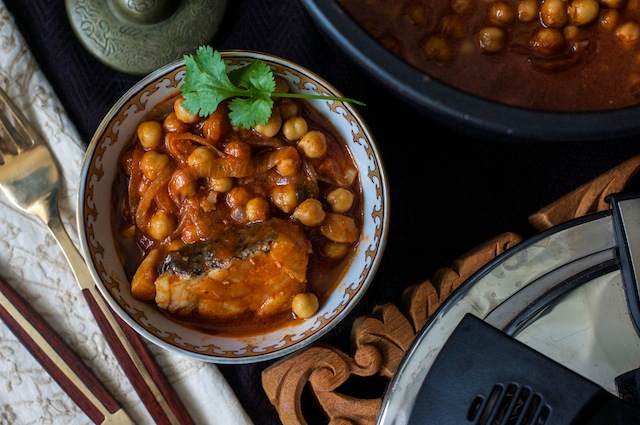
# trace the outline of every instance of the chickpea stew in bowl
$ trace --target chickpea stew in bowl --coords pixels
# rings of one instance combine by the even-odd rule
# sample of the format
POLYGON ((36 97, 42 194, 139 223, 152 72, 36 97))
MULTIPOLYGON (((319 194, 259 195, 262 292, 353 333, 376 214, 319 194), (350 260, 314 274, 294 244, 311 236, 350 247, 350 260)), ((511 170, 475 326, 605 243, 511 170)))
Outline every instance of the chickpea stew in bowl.
MULTIPOLYGON (((79 216, 83 245, 97 283, 112 306, 133 328, 158 345, 197 359, 221 363, 253 362, 278 357, 309 344, 328 331, 354 307, 372 280, 384 249, 388 222, 388 191, 386 178, 373 139, 353 106, 333 100, 277 98, 268 122, 247 129, 230 124, 228 101, 221 102, 213 113, 205 118, 186 110, 180 90, 186 71, 182 60, 150 74, 124 96, 105 119, 90 144, 83 176, 79 216)), ((221 52, 228 70, 240 68, 255 60, 266 61, 275 76, 276 90, 336 96, 336 90, 312 73, 282 59, 253 52, 221 52)))

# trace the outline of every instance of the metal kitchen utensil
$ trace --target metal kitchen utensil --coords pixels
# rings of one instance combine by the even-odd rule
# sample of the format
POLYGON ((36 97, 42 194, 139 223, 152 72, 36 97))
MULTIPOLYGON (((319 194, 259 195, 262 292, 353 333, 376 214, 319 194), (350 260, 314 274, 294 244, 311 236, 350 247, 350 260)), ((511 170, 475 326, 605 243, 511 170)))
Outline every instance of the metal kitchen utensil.
MULTIPOLYGON (((424 401, 422 387, 430 385, 429 375, 444 372, 440 369, 447 355, 443 348, 467 315, 473 315, 507 337, 524 345, 576 375, 578 380, 586 380, 610 394, 635 406, 639 405, 640 379, 640 301, 636 271, 640 255, 640 194, 610 196, 611 210, 576 219, 553 228, 515 246, 484 267, 461 285, 443 304, 425 325, 407 353, 386 392, 378 421, 379 425, 397 425, 409 423, 414 408, 424 401)), ((465 383, 465 365, 450 365, 457 381, 465 383)), ((570 392, 572 388, 556 381, 558 387, 570 392)), ((459 423, 481 423, 475 417, 459 423)), ((479 355, 490 347, 476 346, 479 355)), ((472 411, 473 399, 469 399, 467 414, 472 411)), ((535 424, 554 423, 551 412, 548 421, 535 424)), ((494 363, 496 370, 503 366, 497 359, 494 363)), ((490 346, 497 338, 484 342, 490 346)))
POLYGON ((228 0, 115 0, 111 1, 97 0, 65 0, 66 10, 72 27, 76 35, 87 50, 105 64, 119 71, 134 74, 144 75, 170 62, 179 59, 202 44, 209 43, 221 24, 228 0))
POLYGON ((410 425, 446 424, 511 425, 577 424, 592 425, 636 424, 640 418, 640 408, 608 392, 601 387, 495 328, 468 312, 444 345, 421 386, 409 420, 410 425))
POLYGON ((60 246, 70 266, 94 317, 122 368, 156 423, 181 425, 193 423, 192 419, 162 372, 146 349, 141 337, 113 313, 100 294, 82 257, 64 229, 58 210, 58 199, 60 188, 58 168, 49 149, 39 137, 37 132, 3 90, 0 88, 0 128, 2 132, 0 139, 0 188, 15 207, 26 213, 35 215, 45 223, 60 246))

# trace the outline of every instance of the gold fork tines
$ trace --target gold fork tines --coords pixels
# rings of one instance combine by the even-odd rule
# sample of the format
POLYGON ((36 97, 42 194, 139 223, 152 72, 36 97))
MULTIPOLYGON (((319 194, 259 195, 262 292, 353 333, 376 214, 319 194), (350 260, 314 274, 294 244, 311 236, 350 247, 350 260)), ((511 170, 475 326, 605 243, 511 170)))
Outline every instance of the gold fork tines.
POLYGON ((21 150, 26 149, 36 144, 35 131, 26 118, 5 92, 0 90, 0 123, 0 127, 3 132, 2 137, 0 137, 0 164, 5 164, 4 157, 8 155, 16 156, 21 150))

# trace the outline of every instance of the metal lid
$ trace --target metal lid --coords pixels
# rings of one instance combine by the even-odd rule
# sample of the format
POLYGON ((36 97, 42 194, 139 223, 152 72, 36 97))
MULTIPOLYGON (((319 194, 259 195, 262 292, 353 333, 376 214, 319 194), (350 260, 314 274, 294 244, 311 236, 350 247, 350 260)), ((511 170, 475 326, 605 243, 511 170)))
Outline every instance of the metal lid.
POLYGON ((405 356, 385 395, 378 424, 398 425, 407 423, 420 388, 442 347, 466 314, 471 314, 597 384, 617 396, 616 377, 640 367, 640 321, 637 313, 640 302, 636 270, 640 262, 640 196, 631 197, 614 197, 612 210, 577 219, 551 229, 527 241, 521 243, 497 258, 466 281, 445 302, 428 321, 405 356))
POLYGON ((210 42, 220 25, 226 8, 227 0, 65 0, 67 12, 72 28, 86 49, 105 64, 119 71, 141 75, 147 74, 170 62, 179 59, 202 44, 210 42))

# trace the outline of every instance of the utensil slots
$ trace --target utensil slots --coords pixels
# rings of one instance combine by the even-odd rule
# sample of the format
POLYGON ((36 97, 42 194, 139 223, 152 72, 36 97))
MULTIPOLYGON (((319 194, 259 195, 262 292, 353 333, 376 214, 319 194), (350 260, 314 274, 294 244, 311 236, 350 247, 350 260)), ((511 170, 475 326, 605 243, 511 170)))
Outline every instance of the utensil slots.
POLYGON ((60 217, 58 206, 60 187, 58 167, 49 149, 39 137, 38 133, 4 91, 0 89, 0 169, 0 188, 14 206, 23 212, 37 216, 45 223, 61 248, 69 264, 94 317, 120 365, 147 409, 157 424, 194 424, 192 419, 161 370, 155 362, 140 337, 125 323, 115 315, 105 302, 95 285, 86 264, 65 230, 60 217))

